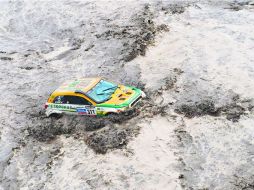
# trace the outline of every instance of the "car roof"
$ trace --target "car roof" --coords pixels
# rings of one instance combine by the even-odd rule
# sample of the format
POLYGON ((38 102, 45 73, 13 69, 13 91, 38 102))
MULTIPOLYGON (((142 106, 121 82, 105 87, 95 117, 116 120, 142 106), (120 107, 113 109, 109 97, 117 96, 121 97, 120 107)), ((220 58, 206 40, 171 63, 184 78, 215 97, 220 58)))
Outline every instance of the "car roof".
POLYGON ((62 92, 71 93, 75 93, 75 91, 81 91, 85 93, 89 91, 91 89, 103 78, 100 77, 96 77, 98 78, 82 78, 71 80, 69 80, 65 82, 53 92, 56 93, 64 93, 62 92))

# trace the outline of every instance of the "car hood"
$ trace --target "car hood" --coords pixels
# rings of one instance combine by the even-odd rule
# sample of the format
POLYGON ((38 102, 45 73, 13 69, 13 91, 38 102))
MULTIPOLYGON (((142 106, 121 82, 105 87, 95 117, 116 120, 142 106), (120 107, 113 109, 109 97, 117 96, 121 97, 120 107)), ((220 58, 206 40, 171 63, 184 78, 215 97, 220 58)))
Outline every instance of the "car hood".
POLYGON ((97 105, 97 106, 110 107, 124 107, 128 106, 140 96, 142 91, 139 89, 133 87, 121 85, 119 85, 119 86, 111 96, 110 100, 107 101, 103 103, 97 105))

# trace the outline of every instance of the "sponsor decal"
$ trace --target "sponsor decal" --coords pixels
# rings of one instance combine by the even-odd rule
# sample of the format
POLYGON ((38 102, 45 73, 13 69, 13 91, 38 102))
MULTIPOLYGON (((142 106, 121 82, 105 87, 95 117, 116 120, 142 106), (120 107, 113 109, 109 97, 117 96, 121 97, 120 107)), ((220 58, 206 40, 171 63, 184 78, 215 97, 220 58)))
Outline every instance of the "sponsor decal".
POLYGON ((51 108, 62 109, 76 109, 70 105, 66 105, 56 104, 49 104, 50 109, 51 108))
POLYGON ((78 114, 85 115, 96 115, 95 109, 80 108, 77 108, 77 110, 78 114))
POLYGON ((78 115, 79 114, 84 115, 88 115, 88 110, 85 108, 77 108, 78 115))

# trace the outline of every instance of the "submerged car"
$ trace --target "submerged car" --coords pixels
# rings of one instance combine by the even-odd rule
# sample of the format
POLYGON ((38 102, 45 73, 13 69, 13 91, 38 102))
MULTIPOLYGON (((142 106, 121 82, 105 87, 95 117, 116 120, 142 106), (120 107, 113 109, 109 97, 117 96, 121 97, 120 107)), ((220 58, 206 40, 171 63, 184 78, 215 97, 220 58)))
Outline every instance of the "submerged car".
POLYGON ((61 114, 91 115, 105 115, 118 113, 126 111, 130 109, 138 103, 145 95, 143 91, 137 88, 129 86, 119 85, 113 83, 106 80, 102 78, 83 78, 79 79, 68 81, 64 83, 51 94, 45 106, 47 116, 55 116, 61 114))

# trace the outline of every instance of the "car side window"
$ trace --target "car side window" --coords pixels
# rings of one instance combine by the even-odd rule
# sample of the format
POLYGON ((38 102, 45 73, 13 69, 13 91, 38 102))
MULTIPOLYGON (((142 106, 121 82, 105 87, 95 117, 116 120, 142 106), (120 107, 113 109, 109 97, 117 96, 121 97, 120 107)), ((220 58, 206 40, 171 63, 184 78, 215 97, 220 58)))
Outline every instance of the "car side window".
POLYGON ((53 103, 58 104, 65 104, 66 102, 65 97, 63 96, 58 96, 54 99, 53 103))
POLYGON ((90 102, 83 98, 78 96, 64 96, 65 101, 66 99, 66 104, 70 104, 85 105, 92 105, 90 102))

